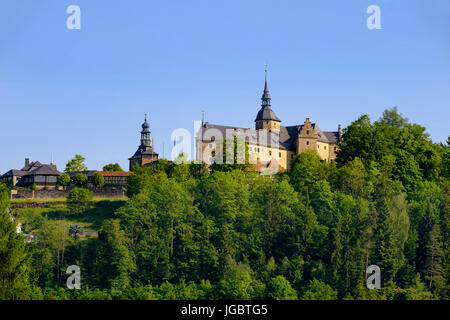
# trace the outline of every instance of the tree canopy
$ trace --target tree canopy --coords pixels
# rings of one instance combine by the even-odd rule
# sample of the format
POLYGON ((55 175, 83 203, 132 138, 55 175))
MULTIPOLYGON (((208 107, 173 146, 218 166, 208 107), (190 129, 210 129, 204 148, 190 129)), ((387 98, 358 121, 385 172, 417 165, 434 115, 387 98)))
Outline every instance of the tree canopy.
POLYGON ((84 162, 86 160, 82 155, 76 154, 74 158, 68 161, 66 165, 65 172, 70 173, 70 172, 74 172, 87 171, 88 169, 84 162))
POLYGON ((104 166, 103 167, 103 171, 123 171, 123 170, 118 163, 112 163, 108 164, 104 166))

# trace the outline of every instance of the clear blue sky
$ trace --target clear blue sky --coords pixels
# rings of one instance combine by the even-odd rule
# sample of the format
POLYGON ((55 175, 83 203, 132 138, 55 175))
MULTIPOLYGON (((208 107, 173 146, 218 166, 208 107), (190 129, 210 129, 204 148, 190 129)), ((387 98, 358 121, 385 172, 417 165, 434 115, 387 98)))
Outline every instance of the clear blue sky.
POLYGON ((166 158, 170 155, 172 131, 177 128, 193 129, 193 120, 201 120, 201 111, 205 110, 205 120, 214 123, 253 128, 263 88, 265 62, 269 62, 269 83, 273 108, 283 125, 301 124, 307 116, 324 130, 336 130, 338 122, 345 126, 362 114, 369 114, 373 120, 378 119, 384 109, 395 106, 412 121, 424 125, 434 141, 445 141, 450 132, 450 1, 352 0, 341 1, 227 0, 153 0, 114 1, 106 0, 1 0, 0 9, 0 172, 22 167, 25 156, 48 164, 52 153, 59 170, 63 170, 66 162, 77 153, 86 156, 89 169, 99 169, 106 163, 117 162, 128 170, 128 159, 139 145, 139 132, 144 113, 148 113, 156 150, 162 156, 164 141, 166 158), (66 25, 66 9, 71 3, 81 7, 81 30, 67 30, 66 25), (368 30, 366 26, 366 9, 371 3, 381 7, 381 30, 368 30))

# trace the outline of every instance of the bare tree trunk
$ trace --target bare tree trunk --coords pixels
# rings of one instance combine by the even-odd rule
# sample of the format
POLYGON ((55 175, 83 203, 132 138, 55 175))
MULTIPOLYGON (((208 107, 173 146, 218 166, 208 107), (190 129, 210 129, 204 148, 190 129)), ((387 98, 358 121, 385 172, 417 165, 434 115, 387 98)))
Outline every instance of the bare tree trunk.
POLYGON ((431 263, 430 270, 430 280, 429 289, 431 293, 432 287, 433 276, 434 266, 434 253, 432 253, 431 263))
MULTIPOLYGON (((60 283, 60 242, 58 238, 57 243, 57 280, 58 286, 60 283)), ((56 219, 55 217, 55 221, 57 221, 56 219)), ((58 222, 57 227, 59 224, 58 222)))
POLYGON ((370 246, 370 240, 367 245, 366 258, 366 266, 365 271, 366 269, 365 276, 366 282, 367 280, 367 270, 369 262, 369 258, 370 246))
MULTIPOLYGON (((61 266, 62 268, 64 264, 65 243, 65 224, 63 221, 62 236, 62 253, 61 266)), ((63 270, 61 267, 61 275, 60 277, 62 277, 63 270)))
POLYGON ((46 241, 41 241, 43 242, 42 245, 42 252, 40 261, 40 265, 38 271, 39 269, 39 275, 42 275, 43 271, 44 260, 44 256, 46 245, 46 241))
POLYGON ((173 256, 174 244, 174 229, 173 231, 174 225, 174 219, 175 218, 171 217, 171 256, 173 256))

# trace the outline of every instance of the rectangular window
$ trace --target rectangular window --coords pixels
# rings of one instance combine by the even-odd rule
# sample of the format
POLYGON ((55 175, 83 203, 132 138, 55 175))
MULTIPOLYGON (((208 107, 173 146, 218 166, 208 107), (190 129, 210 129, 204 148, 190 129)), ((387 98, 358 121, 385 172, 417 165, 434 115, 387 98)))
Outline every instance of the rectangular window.
POLYGON ((249 151, 251 152, 252 151, 252 147, 249 147, 249 151))
POLYGON ((269 151, 269 155, 271 156, 272 155, 272 151, 269 151))
POLYGON ((57 178, 54 176, 47 176, 47 182, 50 183, 55 183, 57 182, 57 178))
POLYGON ((281 159, 281 152, 279 152, 279 156, 281 159))
POLYGON ((306 145, 309 145, 309 141, 306 141, 306 145))
POLYGON ((326 144, 324 147, 324 150, 326 150, 326 144))

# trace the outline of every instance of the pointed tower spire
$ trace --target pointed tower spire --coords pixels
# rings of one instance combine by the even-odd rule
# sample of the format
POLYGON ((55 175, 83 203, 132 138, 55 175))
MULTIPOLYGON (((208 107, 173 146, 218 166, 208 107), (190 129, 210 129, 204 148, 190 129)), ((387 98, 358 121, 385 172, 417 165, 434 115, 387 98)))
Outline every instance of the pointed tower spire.
POLYGON ((256 130, 265 129, 271 131, 280 131, 280 124, 281 120, 276 116, 274 112, 271 108, 271 98, 268 87, 268 81, 267 72, 268 74, 267 66, 267 62, 265 65, 265 82, 264 91, 261 99, 262 101, 261 108, 258 113, 255 120, 255 124, 256 130))
POLYGON ((265 82, 264 91, 261 99, 262 101, 262 107, 271 106, 271 99, 270 94, 268 88, 268 81, 267 76, 268 68, 267 70, 268 65, 269 64, 265 63, 265 82))
POLYGON ((268 65, 269 64, 265 63, 265 88, 264 90, 265 92, 268 91, 267 76, 268 69, 268 65))

